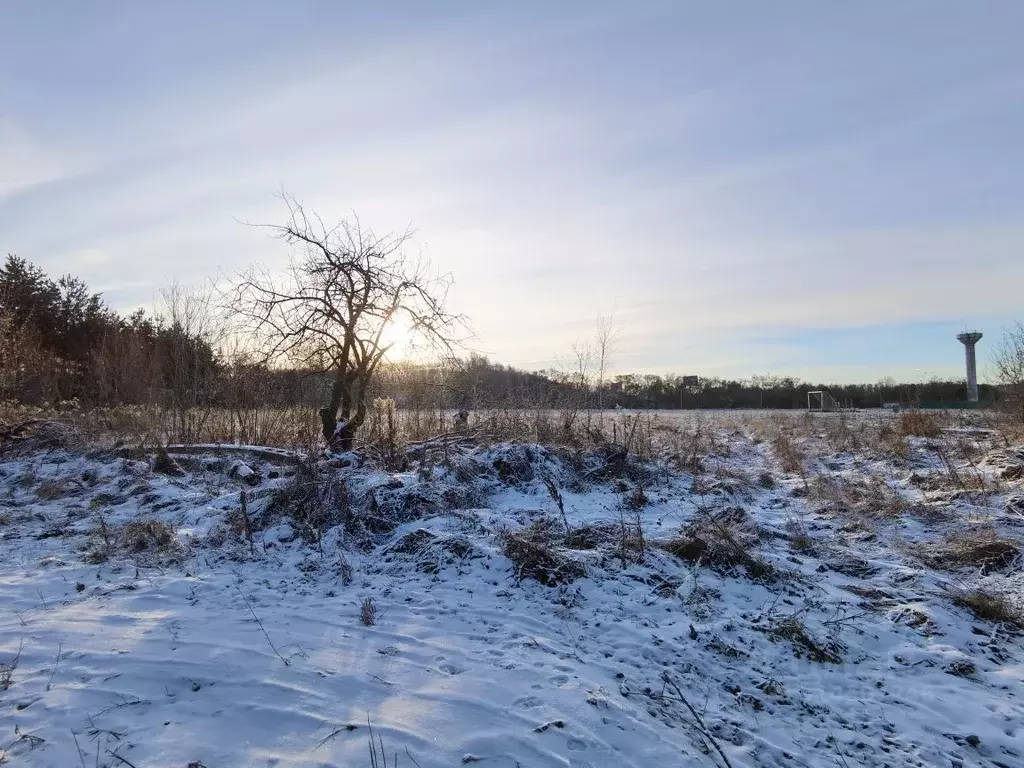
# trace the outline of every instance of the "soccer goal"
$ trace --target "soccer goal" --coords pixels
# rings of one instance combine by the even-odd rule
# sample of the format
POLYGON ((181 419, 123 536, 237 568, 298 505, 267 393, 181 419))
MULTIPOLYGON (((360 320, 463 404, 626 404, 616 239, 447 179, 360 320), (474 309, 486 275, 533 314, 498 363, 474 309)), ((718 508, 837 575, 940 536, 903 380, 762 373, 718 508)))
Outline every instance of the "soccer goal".
POLYGON ((826 391, 822 390, 820 391, 809 391, 807 394, 807 407, 808 411, 828 412, 841 410, 839 402, 826 391))

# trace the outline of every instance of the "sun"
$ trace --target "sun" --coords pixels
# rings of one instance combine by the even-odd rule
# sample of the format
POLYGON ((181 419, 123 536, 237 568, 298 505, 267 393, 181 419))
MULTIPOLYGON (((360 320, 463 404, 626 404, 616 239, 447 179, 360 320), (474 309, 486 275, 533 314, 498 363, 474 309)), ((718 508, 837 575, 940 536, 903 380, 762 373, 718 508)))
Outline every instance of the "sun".
POLYGON ((388 347, 387 358, 391 360, 406 360, 412 357, 414 349, 414 332, 403 322, 391 322, 385 327, 381 337, 381 345, 388 347))

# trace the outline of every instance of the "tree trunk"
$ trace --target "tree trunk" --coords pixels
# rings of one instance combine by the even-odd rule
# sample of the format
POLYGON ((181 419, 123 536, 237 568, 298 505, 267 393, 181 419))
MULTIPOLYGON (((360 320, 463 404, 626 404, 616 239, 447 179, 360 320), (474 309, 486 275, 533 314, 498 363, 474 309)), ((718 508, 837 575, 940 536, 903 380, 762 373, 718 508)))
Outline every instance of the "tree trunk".
POLYGON ((337 374, 332 386, 329 404, 319 410, 323 435, 327 448, 331 450, 350 450, 352 443, 353 435, 348 426, 348 414, 351 398, 348 373, 345 369, 340 369, 337 374), (341 409, 341 421, 337 418, 341 409))
POLYGON ((358 372, 340 371, 332 387, 330 403, 319 411, 323 435, 328 448, 332 450, 347 451, 352 449, 356 433, 365 421, 366 413, 365 393, 366 389, 364 378, 359 376, 358 372), (353 389, 358 383, 358 391, 353 395, 353 389), (352 414, 353 401, 355 401, 355 415, 352 414))

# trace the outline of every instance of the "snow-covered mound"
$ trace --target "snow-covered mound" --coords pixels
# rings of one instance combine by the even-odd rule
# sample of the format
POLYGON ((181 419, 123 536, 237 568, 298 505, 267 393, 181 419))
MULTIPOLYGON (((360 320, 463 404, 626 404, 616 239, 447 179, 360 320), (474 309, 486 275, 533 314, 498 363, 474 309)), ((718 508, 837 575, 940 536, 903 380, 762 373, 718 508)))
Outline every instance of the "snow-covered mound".
POLYGON ((133 458, 53 447, 0 460, 0 763, 34 766, 230 767, 371 765, 371 731, 379 765, 431 766, 844 766, 1023 765, 1024 761, 1024 659, 1020 627, 1022 500, 1018 454, 981 442, 971 464, 983 481, 950 486, 950 457, 927 440, 913 439, 900 461, 850 449, 787 467, 786 445, 722 428, 714 451, 644 464, 614 448, 591 452, 507 444, 430 456, 404 472, 383 472, 353 455, 312 463, 280 451, 204 449, 133 458))

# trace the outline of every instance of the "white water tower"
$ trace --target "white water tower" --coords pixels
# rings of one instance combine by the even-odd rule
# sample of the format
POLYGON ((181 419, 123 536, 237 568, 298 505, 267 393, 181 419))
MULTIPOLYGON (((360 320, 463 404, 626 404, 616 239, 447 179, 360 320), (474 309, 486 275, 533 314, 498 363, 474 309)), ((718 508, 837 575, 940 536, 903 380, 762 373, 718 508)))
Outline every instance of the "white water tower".
POLYGON ((966 331, 957 335, 957 339, 965 346, 966 369, 967 381, 967 396, 968 402, 975 403, 979 401, 979 393, 977 379, 975 345, 982 338, 983 334, 978 331, 966 331))

